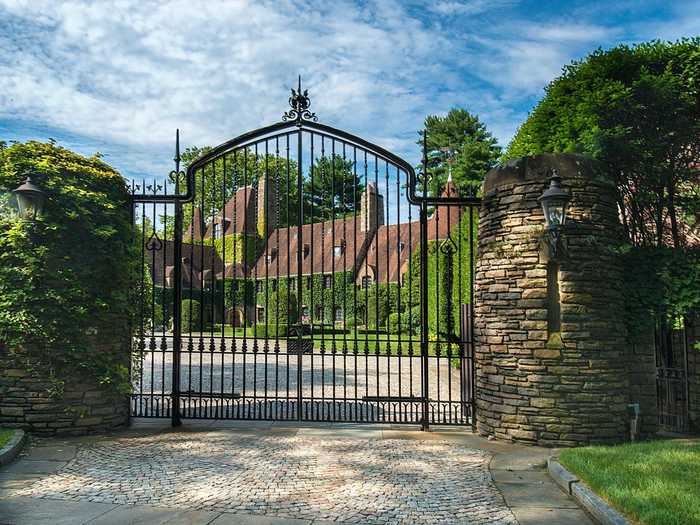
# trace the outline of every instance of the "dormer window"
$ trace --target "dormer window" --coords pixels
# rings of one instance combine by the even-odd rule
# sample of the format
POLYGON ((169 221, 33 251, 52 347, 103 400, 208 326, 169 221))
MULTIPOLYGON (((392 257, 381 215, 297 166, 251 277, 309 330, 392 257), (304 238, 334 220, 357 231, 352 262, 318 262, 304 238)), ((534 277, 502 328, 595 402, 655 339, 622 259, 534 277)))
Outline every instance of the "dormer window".
POLYGON ((362 285, 362 289, 367 289, 371 287, 372 283, 372 277, 370 276, 363 276, 361 281, 362 285))
POLYGON ((273 259, 273 255, 269 254, 267 254, 265 258, 267 264, 271 263, 273 259))
POLYGON ((309 255, 310 251, 310 244, 306 243, 304 243, 303 246, 303 257, 305 258, 309 255))
POLYGON ((333 249, 334 257, 339 257, 342 255, 343 251, 343 247, 341 246, 334 246, 333 249))

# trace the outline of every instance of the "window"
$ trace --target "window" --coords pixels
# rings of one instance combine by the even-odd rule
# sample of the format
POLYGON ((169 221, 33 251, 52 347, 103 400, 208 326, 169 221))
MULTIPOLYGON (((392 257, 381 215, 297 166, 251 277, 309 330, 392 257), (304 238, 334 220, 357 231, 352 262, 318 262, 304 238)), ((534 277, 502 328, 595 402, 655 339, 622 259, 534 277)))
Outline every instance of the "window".
POLYGON ((334 320, 337 321, 343 321, 343 311, 341 307, 335 307, 334 310, 334 320))
POLYGON ((367 289, 371 286, 372 282, 372 277, 370 276, 363 276, 362 279, 362 287, 363 289, 367 289))
POLYGON ((405 246, 404 242, 400 241, 399 242, 398 246, 399 248, 399 252, 402 252, 404 250, 405 246))
POLYGON ((342 255, 343 251, 343 247, 341 246, 335 246, 333 247, 334 257, 339 257, 342 255))
POLYGON ((303 246, 303 257, 305 258, 309 255, 310 251, 310 245, 306 243, 304 243, 303 246))
POLYGON ((307 289, 311 289, 312 287, 312 276, 307 276, 306 281, 306 285, 307 289))
POLYGON ((315 319, 320 321, 321 320, 323 319, 323 310, 322 306, 318 305, 317 305, 315 309, 315 319))
POLYGON ((294 290, 292 289, 296 289, 296 278, 292 277, 288 278, 288 288, 294 290))
POLYGON ((328 289, 332 287, 332 284, 333 280, 332 275, 324 275, 324 288, 328 289))
POLYGON ((263 281, 259 280, 257 281, 256 282, 256 292, 259 293, 263 291, 263 281))
POLYGON ((218 239, 221 235, 221 223, 215 222, 213 225, 213 231, 212 235, 214 239, 218 239))
POLYGON ((273 292, 277 291, 277 280, 274 279, 270 281, 271 289, 273 292))
POLYGON ((258 307, 257 310, 257 322, 265 322, 265 311, 264 307, 258 307))
POLYGON ((265 258, 267 264, 271 263, 273 259, 273 255, 269 254, 267 254, 265 258))

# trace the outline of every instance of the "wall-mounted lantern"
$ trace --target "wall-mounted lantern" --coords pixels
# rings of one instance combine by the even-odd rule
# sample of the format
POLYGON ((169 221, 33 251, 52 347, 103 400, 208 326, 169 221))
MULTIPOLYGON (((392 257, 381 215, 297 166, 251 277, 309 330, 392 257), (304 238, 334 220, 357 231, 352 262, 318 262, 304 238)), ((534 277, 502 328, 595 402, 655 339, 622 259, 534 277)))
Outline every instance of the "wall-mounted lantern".
POLYGON ((34 220, 42 215, 46 199, 46 194, 31 181, 31 175, 28 175, 24 183, 12 191, 17 200, 20 216, 30 220, 34 220))
POLYGON ((545 217, 547 232, 547 242, 549 246, 551 257, 556 257, 561 236, 561 232, 566 220, 567 206, 571 198, 570 194, 562 189, 561 184, 561 178, 555 169, 551 169, 550 185, 538 199, 541 204, 545 217))

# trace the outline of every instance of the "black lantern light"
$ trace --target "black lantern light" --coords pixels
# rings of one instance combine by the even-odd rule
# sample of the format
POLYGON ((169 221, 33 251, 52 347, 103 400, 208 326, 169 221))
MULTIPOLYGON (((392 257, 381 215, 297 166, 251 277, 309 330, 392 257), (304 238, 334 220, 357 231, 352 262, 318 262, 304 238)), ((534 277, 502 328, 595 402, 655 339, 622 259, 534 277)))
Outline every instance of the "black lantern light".
POLYGON ((551 169, 550 185, 538 199, 541 204, 544 214, 548 235, 548 241, 550 246, 551 254, 555 257, 561 233, 561 230, 565 223, 566 219, 567 206, 571 198, 570 194, 562 189, 561 184, 561 178, 555 169, 551 169))
POLYGON ((34 220, 42 214, 46 200, 46 194, 31 181, 31 174, 26 178, 25 182, 11 192, 16 196, 20 215, 24 218, 34 220))

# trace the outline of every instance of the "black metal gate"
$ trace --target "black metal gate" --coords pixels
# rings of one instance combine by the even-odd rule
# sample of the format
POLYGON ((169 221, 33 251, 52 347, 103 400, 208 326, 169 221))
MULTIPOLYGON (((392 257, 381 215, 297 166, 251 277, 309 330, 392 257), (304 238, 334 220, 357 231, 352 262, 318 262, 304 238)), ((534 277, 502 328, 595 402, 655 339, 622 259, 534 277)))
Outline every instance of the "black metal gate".
POLYGON ((675 432, 689 432, 689 402, 687 321, 681 318, 670 321, 665 319, 657 323, 656 332, 657 407, 660 429, 675 432))
POLYGON ((140 323, 136 330, 133 369, 132 415, 139 417, 170 417, 175 426, 184 418, 339 421, 466 425, 474 423, 472 291, 477 197, 461 195, 450 178, 438 196, 429 193, 427 152, 418 177, 410 164, 382 148, 343 131, 318 123, 302 85, 292 93, 283 121, 240 136, 209 151, 189 163, 186 173, 180 171, 179 137, 176 149, 176 167, 165 182, 133 182, 135 230, 141 256, 140 323))

